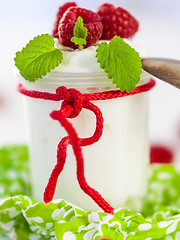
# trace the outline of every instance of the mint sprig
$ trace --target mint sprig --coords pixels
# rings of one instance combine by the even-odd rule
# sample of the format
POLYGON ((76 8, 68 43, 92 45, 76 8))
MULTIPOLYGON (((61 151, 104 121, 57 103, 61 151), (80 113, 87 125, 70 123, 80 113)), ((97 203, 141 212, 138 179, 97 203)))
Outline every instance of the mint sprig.
POLYGON ((27 80, 31 82, 34 82, 43 76, 44 76, 49 72, 54 69, 61 63, 63 58, 62 53, 60 50, 55 48, 54 45, 55 44, 54 39, 51 35, 46 34, 42 34, 42 35, 36 37, 27 44, 25 48, 24 48, 20 51, 16 53, 16 57, 14 59, 16 67, 19 69, 21 75, 27 80))
POLYGON ((121 91, 131 92, 136 86, 137 84, 140 80, 140 75, 142 71, 141 68, 142 67, 141 63, 141 59, 139 56, 139 54, 119 37, 115 36, 110 42, 108 45, 106 42, 102 42, 99 46, 97 50, 97 60, 100 64, 100 67, 105 70, 106 73, 108 73, 108 78, 113 79, 113 83, 116 83, 117 88, 120 88, 121 91))
POLYGON ((87 28, 83 26, 83 19, 80 17, 78 17, 78 18, 75 25, 74 30, 74 37, 70 40, 74 43, 76 44, 74 45, 79 45, 80 50, 84 49, 83 48, 83 45, 86 45, 87 41, 86 40, 88 30, 87 28))

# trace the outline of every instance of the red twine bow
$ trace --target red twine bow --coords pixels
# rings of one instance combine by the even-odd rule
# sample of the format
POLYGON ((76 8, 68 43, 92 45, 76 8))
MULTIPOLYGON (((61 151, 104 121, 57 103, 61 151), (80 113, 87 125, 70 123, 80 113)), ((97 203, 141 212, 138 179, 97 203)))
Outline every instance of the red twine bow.
POLYGON ((114 208, 110 206, 98 192, 87 184, 84 174, 84 161, 81 147, 90 145, 98 141, 102 135, 103 129, 103 118, 102 114, 100 110, 97 106, 90 102, 92 100, 103 100, 134 95, 143 92, 148 91, 155 86, 155 81, 151 79, 147 84, 136 87, 133 91, 129 93, 118 90, 98 93, 86 94, 81 94, 78 90, 74 89, 68 89, 64 87, 58 87, 55 94, 45 92, 31 91, 24 89, 21 83, 18 87, 18 91, 23 94, 30 97, 48 100, 58 101, 63 100, 61 107, 59 111, 54 111, 50 114, 51 118, 58 121, 63 126, 69 135, 65 137, 59 142, 57 150, 57 162, 52 172, 48 183, 44 193, 44 202, 46 203, 50 202, 53 198, 55 191, 57 183, 58 178, 64 167, 66 159, 68 145, 71 144, 76 158, 77 168, 77 178, 81 189, 95 201, 99 207, 103 209, 107 213, 113 214, 114 208), (83 108, 92 111, 96 117, 96 128, 94 133, 91 137, 87 138, 79 138, 74 128, 67 118, 74 118, 78 116, 82 109, 83 108))

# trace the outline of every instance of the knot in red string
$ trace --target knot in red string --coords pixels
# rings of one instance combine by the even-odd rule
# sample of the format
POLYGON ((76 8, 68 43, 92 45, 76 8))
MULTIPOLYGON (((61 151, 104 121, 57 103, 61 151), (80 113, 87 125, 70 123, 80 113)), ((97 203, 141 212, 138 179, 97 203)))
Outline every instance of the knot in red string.
POLYGON ((69 118, 74 118, 78 116, 81 111, 83 107, 83 95, 78 90, 74 89, 68 89, 65 87, 60 87, 56 89, 56 93, 62 97, 64 101, 63 102, 61 108, 66 106, 69 105, 71 106, 73 110, 72 111, 69 115, 70 116, 65 116, 69 118))

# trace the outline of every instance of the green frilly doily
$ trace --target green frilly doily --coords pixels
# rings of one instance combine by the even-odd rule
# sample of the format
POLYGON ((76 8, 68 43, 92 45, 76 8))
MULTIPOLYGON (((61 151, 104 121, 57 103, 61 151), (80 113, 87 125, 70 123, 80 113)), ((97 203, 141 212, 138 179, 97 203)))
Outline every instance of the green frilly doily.
POLYGON ((144 200, 142 213, 134 213, 127 209, 116 209, 115 214, 112 215, 100 212, 87 212, 81 209, 77 208, 63 200, 59 200, 53 201, 47 205, 43 203, 38 203, 30 198, 30 189, 28 169, 28 152, 26 146, 8 146, 0 149, 0 240, 11 239, 16 240, 43 240, 47 239, 68 240, 96 240, 100 239, 123 240, 151 240, 155 239, 166 240, 180 240, 180 173, 173 165, 168 165, 151 166, 149 170, 150 174, 147 194, 144 200))

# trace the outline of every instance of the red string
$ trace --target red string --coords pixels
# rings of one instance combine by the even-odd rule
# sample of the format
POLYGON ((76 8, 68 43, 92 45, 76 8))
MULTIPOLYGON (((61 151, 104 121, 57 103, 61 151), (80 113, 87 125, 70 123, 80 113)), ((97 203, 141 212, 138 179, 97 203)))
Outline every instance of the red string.
POLYGON ((144 92, 148 91, 154 87, 155 81, 151 79, 147 84, 136 87, 131 93, 123 92, 119 90, 102 92, 98 93, 82 94, 76 89, 67 89, 64 87, 58 87, 55 94, 46 92, 32 91, 27 90, 19 83, 18 90, 19 92, 27 96, 40 99, 58 101, 63 100, 61 107, 59 111, 54 111, 50 114, 51 118, 58 121, 64 127, 68 134, 69 135, 65 137, 59 142, 57 150, 57 161, 56 165, 53 170, 50 177, 46 188, 44 194, 44 202, 46 203, 50 202, 53 198, 55 191, 57 183, 58 178, 64 167, 66 159, 68 145, 71 144, 76 158, 77 170, 77 178, 81 189, 95 201, 99 207, 103 209, 107 213, 113 214, 114 208, 108 204, 99 193, 88 185, 85 179, 84 172, 84 161, 81 147, 90 145, 98 141, 102 135, 103 129, 103 117, 101 112, 99 108, 90 101, 111 99, 133 95, 144 92), (78 116, 82 109, 83 108, 88 109, 94 113, 96 117, 96 128, 94 133, 91 137, 87 138, 79 138, 74 128, 67 118, 74 118, 78 116))

